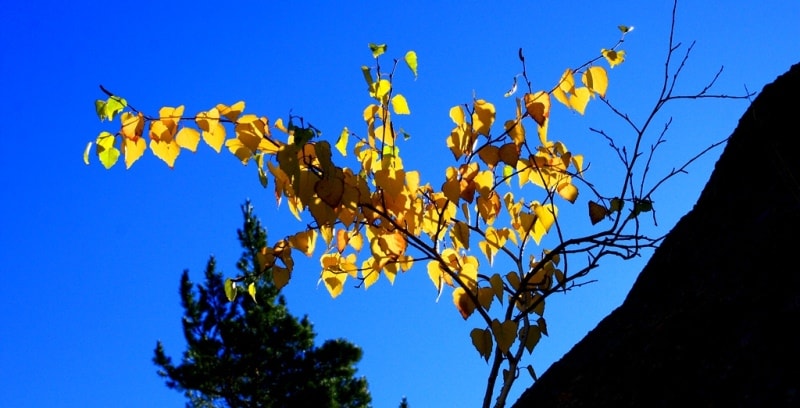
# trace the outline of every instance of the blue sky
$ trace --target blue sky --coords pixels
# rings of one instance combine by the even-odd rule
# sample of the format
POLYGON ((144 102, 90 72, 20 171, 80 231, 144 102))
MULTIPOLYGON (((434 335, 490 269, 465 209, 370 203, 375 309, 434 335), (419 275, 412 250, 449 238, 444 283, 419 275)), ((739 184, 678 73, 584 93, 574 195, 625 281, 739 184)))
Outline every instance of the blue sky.
MULTIPOLYGON (((271 191, 259 187, 254 168, 241 166, 233 156, 202 146, 196 154, 181 154, 173 171, 149 153, 126 172, 121 165, 107 172, 97 161, 87 168, 80 157, 86 142, 115 127, 98 122, 92 107, 101 83, 141 110, 154 113, 162 106, 185 104, 189 114, 220 104, 246 100, 247 111, 276 118, 299 113, 333 139, 344 125, 364 135, 361 111, 370 102, 358 67, 371 63, 367 42, 388 43, 388 55, 400 57, 411 48, 419 54, 419 80, 401 72, 396 86, 408 99, 412 113, 401 126, 413 136, 403 149, 406 165, 428 169, 422 178, 436 185, 442 181, 441 165, 453 159, 443 142, 452 127, 447 110, 476 96, 494 102, 503 121, 513 115, 513 100, 501 97, 518 71, 517 48, 524 48, 533 85, 549 89, 566 67, 579 65, 618 40, 618 23, 637 27, 626 39, 627 62, 610 71, 609 99, 636 120, 642 118, 658 94, 667 47, 671 2, 530 2, 244 2, 240 3, 166 2, 28 2, 7 3, 0 18, 0 109, 4 118, 0 156, 3 198, 0 208, 2 284, 0 288, 0 379, 5 407, 100 407, 183 406, 183 396, 165 387, 150 359, 157 339, 173 354, 183 351, 177 290, 181 271, 188 268, 197 281, 210 254, 230 274, 240 251, 234 232, 241 224, 240 204, 251 198, 273 241, 298 228, 285 207, 276 208, 271 191)), ((392 287, 384 279, 367 291, 349 287, 334 301, 318 283, 319 263, 314 259, 301 261, 285 293, 292 313, 310 316, 321 339, 344 337, 364 348, 359 373, 368 377, 375 407, 396 406, 405 394, 413 407, 476 406, 482 399, 488 368, 470 343, 469 331, 480 324, 475 318, 463 322, 446 294, 439 303, 425 271, 418 268, 400 276, 392 287)), ((675 39, 685 44, 697 41, 678 88, 687 94, 700 90, 722 65, 726 66, 715 90, 733 94, 759 90, 800 59, 800 2, 767 0, 686 2, 679 5, 675 39)), ((532 361, 540 374, 623 300, 644 261, 604 264, 593 276, 598 282, 547 301, 549 335, 535 349, 532 361)), ((748 104, 744 101, 682 101, 669 106, 657 123, 675 117, 655 171, 666 172, 706 146, 729 135, 748 104)), ((625 127, 597 102, 582 116, 554 106, 549 135, 588 157, 598 183, 614 173, 610 150, 587 127, 602 128, 626 138, 625 127)), ((652 234, 665 233, 694 203, 721 150, 717 149, 688 169, 690 174, 673 179, 654 199, 659 222, 652 234)), ((511 402, 531 382, 523 376, 510 397, 511 402)), ((574 205, 583 213, 586 197, 574 205)))

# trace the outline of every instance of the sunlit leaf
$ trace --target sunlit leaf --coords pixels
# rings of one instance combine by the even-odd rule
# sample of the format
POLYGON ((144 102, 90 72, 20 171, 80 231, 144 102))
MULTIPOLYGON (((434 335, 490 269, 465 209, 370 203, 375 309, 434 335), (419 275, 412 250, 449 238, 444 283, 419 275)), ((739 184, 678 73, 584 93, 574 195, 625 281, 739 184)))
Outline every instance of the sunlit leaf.
POLYGON ((377 58, 385 52, 387 48, 387 44, 381 44, 369 43, 368 45, 373 56, 373 58, 377 58))
POLYGON ((295 234, 289 237, 289 243, 291 247, 297 249, 302 252, 309 257, 313 255, 315 247, 317 236, 317 230, 313 229, 303 231, 295 234))
POLYGON ((219 115, 223 116, 234 123, 243 111, 245 107, 245 101, 240 101, 230 106, 222 104, 218 104, 215 108, 219 115))
POLYGON ((256 294, 256 287, 255 283, 251 282, 248 286, 248 293, 251 297, 253 301, 257 303, 256 294))
POLYGON ((349 135, 350 133, 347 127, 344 127, 338 138, 338 139, 335 145, 336 149, 340 152, 342 156, 347 156, 347 147, 349 135))
POLYGON ((196 130, 192 128, 184 127, 177 133, 175 138, 177 145, 188 150, 195 152, 200 139, 200 133, 196 130))
POLYGON ((474 311, 476 307, 474 303, 470 298, 465 289, 461 287, 458 287, 453 290, 453 301, 462 318, 466 320, 474 311))
POLYGON ((406 100, 404 96, 400 94, 397 94, 392 97, 391 102, 393 111, 399 115, 406 115, 411 114, 406 100))
POLYGON ((558 186, 557 191, 560 196, 571 203, 574 203, 578 196, 578 190, 573 184, 569 183, 565 183, 558 186))
POLYGON ((134 162, 138 160, 144 153, 147 147, 147 145, 144 138, 135 138, 137 139, 123 138, 122 150, 125 160, 126 168, 130 168, 134 162))
POLYGON ((237 294, 236 283, 232 280, 229 278, 225 280, 224 285, 224 291, 227 299, 232 302, 235 298, 237 294))
POLYGON ((524 97, 525 106, 527 111, 530 115, 537 123, 541 127, 549 116, 550 108, 550 95, 542 90, 533 94, 526 94, 524 97))
POLYGON ((405 54, 404 59, 405 62, 409 68, 413 72, 415 79, 417 78, 418 74, 417 70, 418 66, 417 57, 416 53, 413 51, 409 51, 405 54))
POLYGON ((608 85, 608 78, 605 69, 599 66, 591 66, 582 74, 582 82, 588 89, 604 98, 608 85))
POLYGON ((569 99, 569 104, 571 108, 572 108, 582 115, 585 113, 585 109, 588 103, 591 96, 591 93, 587 87, 580 87, 574 89, 574 93, 569 99))
MULTIPOLYGON (((199 112, 196 116, 195 121, 200 129, 202 130, 202 136, 204 141, 218 153, 219 153, 226 137, 226 131, 224 127, 220 122, 220 112, 216 107, 206 112, 199 112)), ((228 114, 238 117, 238 113, 236 111, 232 111, 228 114)), ((225 107, 225 108, 232 109, 232 108, 225 107)))
POLYGON ((602 49, 601 53, 606 60, 607 60, 609 64, 612 69, 616 66, 624 62, 625 58, 625 51, 623 50, 615 51, 617 50, 612 50, 602 49))
POLYGON ((374 82, 370 88, 370 96, 378 100, 382 99, 388 94, 391 89, 391 84, 388 80, 384 79, 379 79, 381 80, 374 82))
POLYGON ((473 127, 476 133, 488 136, 492 125, 495 119, 496 110, 493 104, 481 99, 474 102, 474 112, 472 116, 473 123, 473 127))
POLYGON ((98 158, 106 169, 110 169, 117 161, 120 155, 120 151, 115 146, 116 142, 116 138, 113 134, 104 131, 100 133, 95 142, 96 148, 96 153, 98 158))

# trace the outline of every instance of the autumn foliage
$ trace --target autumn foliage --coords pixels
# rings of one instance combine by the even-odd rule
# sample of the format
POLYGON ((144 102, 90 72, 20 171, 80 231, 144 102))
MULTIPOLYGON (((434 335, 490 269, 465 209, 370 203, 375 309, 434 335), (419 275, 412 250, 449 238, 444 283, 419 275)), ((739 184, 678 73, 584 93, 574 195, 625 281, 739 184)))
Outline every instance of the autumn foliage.
MULTIPOLYGON (((517 374, 525 350, 530 354, 547 330, 544 314, 546 297, 569 286, 595 268, 600 257, 607 255, 629 258, 656 241, 639 235, 637 215, 652 210, 651 192, 629 188, 636 158, 622 160, 629 171, 619 191, 604 195, 590 187, 587 218, 569 223, 606 224, 591 236, 568 238, 561 235, 558 206, 575 204, 582 189, 592 185, 585 178, 585 158, 548 134, 550 111, 557 103, 583 115, 590 101, 604 99, 609 88, 608 70, 624 62, 625 52, 619 49, 631 27, 620 26, 621 40, 582 65, 569 69, 542 88, 534 88, 527 76, 523 51, 518 52, 522 67, 506 97, 516 96, 515 113, 505 120, 498 119, 495 105, 481 98, 449 109, 453 126, 441 141, 454 159, 443 175, 426 175, 404 166, 401 149, 408 140, 398 124, 414 105, 395 89, 393 80, 401 64, 417 77, 417 56, 412 50, 386 68, 382 65, 386 45, 370 44, 374 65, 361 67, 371 101, 363 110, 364 131, 362 136, 345 127, 333 144, 319 137, 320 131, 295 115, 284 119, 245 113, 245 103, 221 104, 187 117, 183 106, 162 108, 155 117, 134 109, 126 100, 104 89, 108 97, 95 103, 100 120, 119 120, 121 126, 116 133, 103 132, 85 149, 86 164, 92 149, 105 168, 113 167, 122 156, 128 169, 148 150, 172 168, 183 150, 195 151, 201 139, 218 153, 225 148, 244 164, 254 163, 261 185, 273 188, 276 201, 285 203, 299 222, 297 232, 259 251, 258 263, 279 289, 291 281, 294 253, 319 256, 321 280, 332 297, 340 296, 349 280, 367 289, 382 278, 392 283, 402 271, 425 270, 439 296, 448 288, 458 314, 465 319, 478 315, 477 326, 469 335, 480 356, 491 364, 485 407, 495 391, 495 381, 503 367, 498 405, 502 405, 517 374), (544 237, 556 231, 553 246, 543 247, 544 237), (496 258, 504 256, 503 273, 494 269, 496 258), (567 269, 567 258, 578 256, 567 269), (518 87, 528 90, 516 97, 518 87)), ((225 287, 229 299, 244 291, 255 297, 255 285, 240 277, 227 280, 225 287)), ((532 366, 526 368, 535 379, 532 366)))

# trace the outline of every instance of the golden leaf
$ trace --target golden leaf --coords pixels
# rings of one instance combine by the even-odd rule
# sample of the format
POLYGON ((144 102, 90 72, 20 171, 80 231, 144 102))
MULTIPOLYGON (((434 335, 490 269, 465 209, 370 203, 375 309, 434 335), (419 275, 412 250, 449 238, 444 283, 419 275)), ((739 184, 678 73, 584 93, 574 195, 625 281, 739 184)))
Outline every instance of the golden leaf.
POLYGON ((197 146, 200 139, 200 135, 198 131, 194 129, 186 127, 183 127, 177 134, 175 138, 177 144, 181 147, 196 153, 197 146))
POLYGON ((557 187, 558 194, 563 198, 573 204, 577 198, 578 194, 578 190, 573 184, 569 183, 564 183, 557 187))
POLYGON ((488 136, 492 125, 495 119, 495 115, 496 111, 494 105, 484 100, 481 99, 474 102, 474 112, 472 116, 473 126, 476 133, 488 136))
POLYGON ((605 69, 599 66, 591 66, 582 74, 582 82, 588 89, 604 98, 608 85, 608 78, 605 69))
POLYGON ((609 64, 612 69, 616 66, 624 62, 625 58, 625 51, 621 50, 617 51, 613 50, 601 49, 601 53, 606 60, 607 60, 609 64))
POLYGON ((536 122, 541 127, 545 121, 549 116, 550 106, 550 95, 543 91, 539 91, 533 94, 527 94, 524 96, 525 106, 528 113, 536 122))
POLYGON ((468 319, 470 315, 474 312, 476 306, 467 293, 462 287, 458 287, 454 289, 452 296, 454 304, 464 320, 468 319))

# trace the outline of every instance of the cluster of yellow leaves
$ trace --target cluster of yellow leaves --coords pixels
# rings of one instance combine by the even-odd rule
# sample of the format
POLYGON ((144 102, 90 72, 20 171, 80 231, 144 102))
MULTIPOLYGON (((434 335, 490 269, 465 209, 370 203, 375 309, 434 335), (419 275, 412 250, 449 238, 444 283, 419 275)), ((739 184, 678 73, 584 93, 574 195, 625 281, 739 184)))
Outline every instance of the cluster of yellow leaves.
MULTIPOLYGON (((444 285, 453 287, 453 304, 465 320, 479 310, 488 327, 472 330, 472 341, 481 355, 488 360, 495 344, 505 354, 518 338, 530 352, 546 329, 543 318, 545 292, 564 279, 555 256, 545 263, 530 262, 527 275, 517 273, 480 275, 480 261, 469 253, 474 240, 491 268, 496 256, 514 246, 520 255, 531 240, 538 246, 557 220, 556 195, 573 204, 579 195, 573 179, 582 176, 584 158, 568 150, 564 143, 547 139, 552 98, 582 115, 592 97, 605 97, 608 86, 607 72, 594 64, 577 73, 568 68, 552 89, 527 93, 516 100, 516 115, 496 128, 496 105, 481 99, 449 109, 454 126, 445 141, 457 164, 446 168, 440 189, 422 183, 419 172, 405 169, 400 152, 400 133, 393 117, 410 114, 408 99, 394 90, 391 74, 382 73, 378 67, 361 67, 371 101, 361 114, 367 130, 349 151, 349 139, 355 134, 345 127, 333 147, 343 156, 353 153, 356 169, 335 164, 329 141, 313 140, 319 131, 310 126, 296 126, 290 117, 288 125, 278 118, 272 125, 267 117, 244 113, 244 101, 229 105, 219 104, 190 118, 184 117, 184 106, 162 108, 157 119, 129 109, 126 100, 113 96, 96 104, 98 115, 103 120, 120 116, 121 128, 117 134, 102 132, 95 142, 97 156, 108 169, 123 155, 127 169, 149 148, 171 168, 183 148, 195 152, 201 138, 218 153, 224 146, 245 165, 255 158, 260 182, 266 187, 272 177, 276 202, 285 202, 298 221, 310 215, 306 228, 259 252, 258 261, 263 273, 270 272, 278 289, 289 283, 293 267, 292 250, 311 256, 322 247, 320 280, 333 298, 340 295, 349 277, 368 289, 383 275, 393 284, 398 272, 408 271, 416 260, 427 260, 428 275, 441 296, 444 285), (487 313, 495 300, 502 304, 506 298, 523 314, 536 313, 541 317, 534 325, 526 319, 491 319, 487 313), (499 192, 516 177, 520 189, 530 183, 544 190, 543 201, 516 199, 512 192, 499 192), (537 136, 529 140, 526 128, 532 126, 537 136), (495 225, 500 218, 509 220, 506 226, 495 225), (284 136, 272 136, 275 130, 284 136)), ((602 54, 612 67, 624 61, 624 50, 602 50, 602 54)), ((403 59, 416 78, 417 55, 411 50, 403 59)), ((386 44, 369 44, 375 61, 387 50, 386 44)), ((235 282, 226 282, 226 292, 235 295, 235 282)), ((593 223, 599 212, 589 204, 593 223)), ((83 154, 87 163, 92 142, 83 154)))

